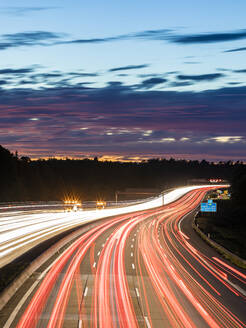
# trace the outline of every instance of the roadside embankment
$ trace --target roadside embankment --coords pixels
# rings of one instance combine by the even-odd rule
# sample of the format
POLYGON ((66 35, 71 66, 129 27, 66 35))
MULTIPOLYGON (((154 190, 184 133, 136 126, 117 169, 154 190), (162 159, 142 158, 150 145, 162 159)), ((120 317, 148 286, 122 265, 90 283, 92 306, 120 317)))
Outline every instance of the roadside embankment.
POLYGON ((242 268, 246 268, 246 237, 245 224, 246 218, 243 220, 240 214, 235 213, 235 211, 230 210, 231 204, 227 201, 219 201, 217 204, 219 211, 214 215, 204 214, 198 213, 195 218, 192 225, 194 229, 200 236, 203 239, 211 246, 214 248, 228 260, 242 268))

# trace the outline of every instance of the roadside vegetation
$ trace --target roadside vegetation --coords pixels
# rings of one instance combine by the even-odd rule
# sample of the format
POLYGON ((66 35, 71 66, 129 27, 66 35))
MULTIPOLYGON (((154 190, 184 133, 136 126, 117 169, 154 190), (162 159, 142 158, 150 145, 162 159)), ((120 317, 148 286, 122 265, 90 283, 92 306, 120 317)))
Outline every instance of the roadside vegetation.
POLYGON ((217 199, 213 201, 217 203, 217 213, 205 214, 201 214, 196 220, 201 230, 213 240, 241 258, 246 259, 246 169, 242 169, 237 172, 232 180, 230 191, 231 193, 231 199, 228 200, 224 199, 217 199))
POLYGON ((165 159, 152 159, 140 162, 112 162, 108 161, 102 162, 95 157, 94 159, 73 160, 69 159, 61 160, 56 159, 40 160, 34 161, 27 157, 20 157, 17 153, 13 154, 6 149, 0 146, 0 178, 1 182, 0 195, 0 202, 15 201, 51 201, 62 200, 71 196, 82 201, 102 199, 103 200, 114 200, 116 191, 123 190, 127 188, 152 188, 159 189, 160 191, 179 186, 183 186, 187 184, 188 180, 203 178, 203 182, 210 178, 230 179, 238 169, 246 168, 246 165, 240 162, 233 163, 232 161, 215 163, 206 161, 165 159))

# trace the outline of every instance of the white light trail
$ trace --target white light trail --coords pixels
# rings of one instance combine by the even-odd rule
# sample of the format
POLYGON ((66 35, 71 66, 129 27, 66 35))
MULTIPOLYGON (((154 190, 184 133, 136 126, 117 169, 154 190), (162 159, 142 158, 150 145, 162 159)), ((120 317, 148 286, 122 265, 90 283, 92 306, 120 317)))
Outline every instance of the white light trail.
POLYGON ((40 243, 58 234, 78 226, 104 218, 133 212, 146 210, 168 204, 176 200, 188 192, 200 188, 215 187, 217 189, 218 185, 205 185, 201 186, 193 186, 178 188, 168 193, 159 196, 154 199, 138 204, 123 207, 113 208, 109 208, 98 210, 71 212, 59 212, 49 213, 45 212, 37 214, 28 214, 21 212, 19 216, 16 212, 7 212, 5 216, 0 216, 0 268, 2 267, 40 243))

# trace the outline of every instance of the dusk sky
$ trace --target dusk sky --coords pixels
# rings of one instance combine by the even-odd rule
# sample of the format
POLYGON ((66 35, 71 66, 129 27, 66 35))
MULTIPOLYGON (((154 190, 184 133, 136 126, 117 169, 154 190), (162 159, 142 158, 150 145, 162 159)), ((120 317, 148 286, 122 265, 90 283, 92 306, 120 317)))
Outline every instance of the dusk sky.
POLYGON ((190 0, 156 1, 134 0, 115 1, 48 0, 38 1, 2 0, 0 6, 1 33, 0 38, 0 144, 14 152, 18 149, 19 155, 33 158, 64 157, 80 158, 97 156, 102 159, 125 160, 139 160, 151 158, 164 158, 205 159, 213 161, 226 160, 246 160, 246 0, 214 0, 200 1, 190 0))

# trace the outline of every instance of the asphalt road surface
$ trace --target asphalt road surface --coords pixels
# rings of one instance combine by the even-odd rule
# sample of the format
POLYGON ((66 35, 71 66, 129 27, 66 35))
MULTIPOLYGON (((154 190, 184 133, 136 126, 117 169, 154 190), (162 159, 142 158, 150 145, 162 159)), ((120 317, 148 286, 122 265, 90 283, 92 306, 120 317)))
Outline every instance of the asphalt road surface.
POLYGON ((245 327, 246 319, 246 272, 229 264, 195 234, 191 227, 192 214, 203 198, 208 188, 191 191, 175 202, 158 208, 112 217, 97 224, 75 240, 57 260, 41 274, 34 284, 29 285, 4 324, 3 328, 64 327, 68 328, 97 327, 148 327, 177 327, 190 328, 245 327))

